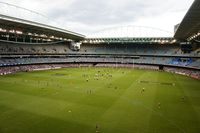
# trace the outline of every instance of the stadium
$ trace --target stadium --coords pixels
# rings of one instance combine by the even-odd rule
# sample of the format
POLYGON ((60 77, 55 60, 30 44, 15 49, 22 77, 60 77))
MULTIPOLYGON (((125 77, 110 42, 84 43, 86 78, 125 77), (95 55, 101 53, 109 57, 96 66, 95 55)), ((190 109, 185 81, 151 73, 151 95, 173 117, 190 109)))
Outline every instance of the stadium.
MULTIPOLYGON (((52 25, 48 25, 45 21, 29 20, 25 17, 12 15, 7 12, 0 12, 0 133, 98 133, 200 133, 200 29, 200 0, 195 0, 183 18, 182 22, 175 26, 173 36, 167 31, 155 28, 144 26, 129 26, 113 27, 91 35, 85 35, 52 25)), ((3 2, 0 2, 1 7, 15 8, 30 13, 38 19, 38 14, 34 12, 18 6, 3 2)))

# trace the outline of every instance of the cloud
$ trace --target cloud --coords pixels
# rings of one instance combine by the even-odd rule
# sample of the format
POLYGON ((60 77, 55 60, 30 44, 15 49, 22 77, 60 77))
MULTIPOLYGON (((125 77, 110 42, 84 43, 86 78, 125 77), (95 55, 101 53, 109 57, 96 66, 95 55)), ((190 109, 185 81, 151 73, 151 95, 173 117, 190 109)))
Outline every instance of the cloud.
POLYGON ((194 0, 164 0, 166 1, 160 0, 57 0, 53 1, 45 0, 3 0, 3 1, 24 7, 41 13, 46 15, 51 21, 47 20, 52 24, 52 21, 56 22, 59 27, 61 27, 85 34, 89 34, 109 27, 132 25, 142 25, 151 27, 155 27, 166 30, 173 31, 173 26, 181 21, 184 15, 189 8, 193 1, 194 0))

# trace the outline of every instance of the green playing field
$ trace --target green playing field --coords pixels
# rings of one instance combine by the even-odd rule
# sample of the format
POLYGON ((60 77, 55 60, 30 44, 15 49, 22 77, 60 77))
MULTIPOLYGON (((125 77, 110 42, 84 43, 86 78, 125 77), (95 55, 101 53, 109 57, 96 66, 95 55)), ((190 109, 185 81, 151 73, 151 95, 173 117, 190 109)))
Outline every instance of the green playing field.
POLYGON ((162 72, 143 70, 107 68, 69 68, 66 69, 20 73, 4 76, 0 76, 0 133, 97 133, 95 132, 104 133, 200 133, 200 84, 199 80, 195 80, 188 77, 162 72))

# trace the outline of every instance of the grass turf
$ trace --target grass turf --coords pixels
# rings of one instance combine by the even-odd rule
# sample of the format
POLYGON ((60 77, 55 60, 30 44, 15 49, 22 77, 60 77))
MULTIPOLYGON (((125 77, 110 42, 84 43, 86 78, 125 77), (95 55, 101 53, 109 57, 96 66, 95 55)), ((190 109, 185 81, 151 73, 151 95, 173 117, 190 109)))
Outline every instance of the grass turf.
POLYGON ((199 133, 200 129, 200 81, 183 76, 162 72, 142 70, 105 68, 69 68, 65 69, 46 71, 41 71, 25 73, 20 73, 0 77, 0 133, 93 133, 97 132, 104 133, 199 133))

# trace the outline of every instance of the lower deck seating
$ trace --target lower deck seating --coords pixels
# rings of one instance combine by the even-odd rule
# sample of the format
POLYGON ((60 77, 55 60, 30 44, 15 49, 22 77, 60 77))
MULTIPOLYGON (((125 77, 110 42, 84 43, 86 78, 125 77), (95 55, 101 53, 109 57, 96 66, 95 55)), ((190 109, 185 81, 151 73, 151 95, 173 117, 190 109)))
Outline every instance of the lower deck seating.
POLYGON ((19 65, 38 64, 58 63, 107 63, 126 64, 137 64, 164 65, 177 66, 186 67, 190 67, 198 69, 200 69, 200 59, 196 59, 188 58, 184 61, 180 61, 179 59, 171 57, 152 57, 142 56, 138 58, 128 57, 112 57, 114 56, 108 57, 100 56, 96 57, 92 56, 85 56, 75 57, 71 56, 73 57, 34 57, 26 58, 28 57, 22 58, 0 58, 0 66, 14 66, 19 65))

